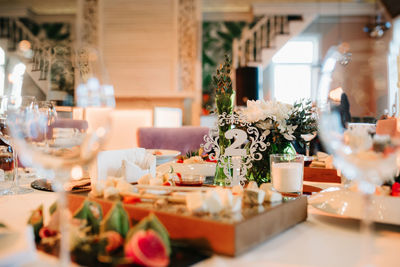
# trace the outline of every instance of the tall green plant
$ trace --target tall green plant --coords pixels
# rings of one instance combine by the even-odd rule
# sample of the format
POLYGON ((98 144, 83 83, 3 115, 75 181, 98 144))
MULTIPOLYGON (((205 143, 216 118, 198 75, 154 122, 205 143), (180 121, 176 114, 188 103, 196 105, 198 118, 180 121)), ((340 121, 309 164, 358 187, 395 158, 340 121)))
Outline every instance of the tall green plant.
POLYGON ((215 94, 213 83, 212 85, 214 71, 218 66, 218 62, 224 61, 224 55, 229 55, 231 58, 233 40, 240 37, 242 30, 247 24, 246 22, 203 22, 203 34, 202 39, 203 43, 202 50, 202 70, 203 78, 202 82, 203 94, 208 94, 211 96, 207 102, 203 103, 203 107, 209 110, 213 109, 215 101, 214 100, 215 94))
MULTIPOLYGON (((215 89, 215 94, 216 110, 219 115, 225 114, 226 115, 232 114, 233 112, 234 91, 232 87, 232 82, 230 77, 231 73, 231 62, 229 56, 225 55, 224 65, 223 63, 217 70, 216 73, 213 77, 213 85, 215 89)), ((230 141, 225 136, 226 132, 231 129, 231 124, 224 124, 223 126, 219 125, 219 137, 218 141, 221 155, 224 155, 226 148, 230 145, 230 141)), ((214 184, 219 185, 225 185, 226 176, 223 170, 225 165, 228 163, 226 158, 221 161, 219 159, 214 180, 214 184)))

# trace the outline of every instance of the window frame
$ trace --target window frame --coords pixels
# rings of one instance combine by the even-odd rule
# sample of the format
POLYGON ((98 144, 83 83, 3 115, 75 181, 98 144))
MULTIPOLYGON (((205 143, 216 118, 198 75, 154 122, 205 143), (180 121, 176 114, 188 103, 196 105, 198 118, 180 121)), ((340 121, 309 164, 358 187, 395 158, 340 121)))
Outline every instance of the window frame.
POLYGON ((295 38, 294 38, 286 43, 293 42, 312 42, 313 46, 313 52, 312 59, 311 63, 298 63, 300 62, 292 63, 282 63, 274 62, 271 58, 271 76, 272 80, 271 84, 272 98, 276 100, 275 75, 275 68, 278 66, 309 66, 311 75, 310 80, 311 88, 310 97, 313 102, 317 97, 317 91, 319 72, 320 68, 319 64, 320 52, 320 45, 318 36, 314 35, 305 35, 295 38))
POLYGON ((0 76, 2 76, 2 79, 0 79, 0 96, 4 95, 5 84, 6 80, 5 66, 6 62, 6 52, 0 45, 0 76))

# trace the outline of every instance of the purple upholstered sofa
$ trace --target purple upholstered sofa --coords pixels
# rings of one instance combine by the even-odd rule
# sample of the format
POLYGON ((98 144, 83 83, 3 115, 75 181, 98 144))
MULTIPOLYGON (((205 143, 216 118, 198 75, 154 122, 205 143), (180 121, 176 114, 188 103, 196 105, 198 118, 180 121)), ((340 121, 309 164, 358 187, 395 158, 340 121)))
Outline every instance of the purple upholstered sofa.
POLYGON ((138 146, 143 148, 150 149, 167 149, 176 150, 180 151, 183 155, 190 151, 198 150, 200 147, 200 145, 204 143, 204 137, 207 133, 208 135, 209 127, 186 126, 175 128, 166 128, 146 127, 138 128, 138 146))

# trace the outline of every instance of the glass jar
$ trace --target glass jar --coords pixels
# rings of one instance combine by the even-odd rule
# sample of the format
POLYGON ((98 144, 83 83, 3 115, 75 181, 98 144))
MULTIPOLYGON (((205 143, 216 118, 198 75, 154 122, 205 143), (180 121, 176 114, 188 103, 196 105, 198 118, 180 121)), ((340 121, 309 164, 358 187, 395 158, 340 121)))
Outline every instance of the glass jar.
POLYGON ((2 177, 0 177, 0 181, 12 181, 13 179, 14 169, 14 165, 13 154, 10 150, 9 146, 0 146, 0 169, 3 170, 0 175, 5 175, 2 177))

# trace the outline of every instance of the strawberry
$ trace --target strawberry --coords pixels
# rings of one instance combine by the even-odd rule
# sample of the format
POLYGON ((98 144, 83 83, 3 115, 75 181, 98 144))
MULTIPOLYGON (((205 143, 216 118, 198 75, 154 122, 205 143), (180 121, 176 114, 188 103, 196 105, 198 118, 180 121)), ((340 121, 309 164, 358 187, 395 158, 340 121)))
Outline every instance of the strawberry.
POLYGON ((176 173, 176 174, 178 177, 180 183, 184 182, 182 180, 182 175, 180 173, 176 173))
POLYGON ((395 182, 392 186, 392 191, 391 195, 394 196, 400 197, 400 184, 399 182, 395 182))
POLYGON ((39 231, 39 235, 41 238, 45 238, 57 235, 58 232, 50 229, 47 227, 42 227, 39 231))
POLYGON ((125 196, 123 199, 123 203, 127 204, 131 204, 140 203, 141 201, 141 199, 137 197, 133 196, 125 196))

